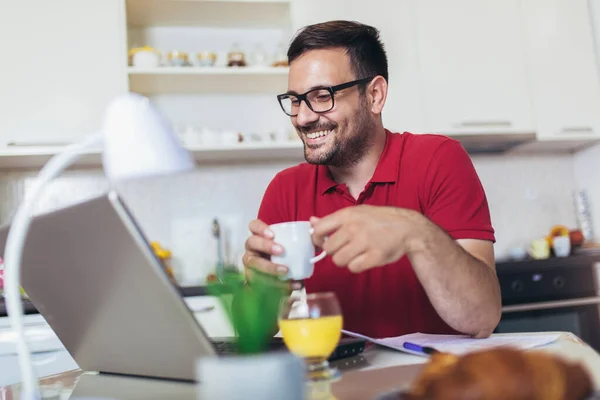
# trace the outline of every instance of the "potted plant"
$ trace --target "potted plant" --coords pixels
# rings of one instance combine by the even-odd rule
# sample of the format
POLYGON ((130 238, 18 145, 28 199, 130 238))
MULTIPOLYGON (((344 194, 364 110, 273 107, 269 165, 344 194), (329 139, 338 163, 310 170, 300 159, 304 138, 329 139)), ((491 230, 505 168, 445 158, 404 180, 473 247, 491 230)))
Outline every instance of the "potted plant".
POLYGON ((278 331, 277 320, 281 300, 289 294, 283 283, 276 277, 256 270, 252 270, 252 282, 247 281, 244 275, 233 269, 225 268, 223 277, 219 282, 208 282, 208 293, 213 296, 218 297, 236 334, 234 339, 239 354, 257 354, 266 351, 271 337, 278 331))
POLYGON ((275 352, 268 352, 269 341, 278 331, 277 319, 282 299, 289 294, 278 278, 254 270, 251 282, 245 281, 245 276, 233 269, 226 268, 221 281, 208 283, 208 294, 218 297, 234 329, 237 351, 235 355, 224 357, 202 358, 197 362, 198 398, 225 398, 234 400, 247 398, 299 400, 305 400, 305 368, 303 360, 287 351, 275 352))

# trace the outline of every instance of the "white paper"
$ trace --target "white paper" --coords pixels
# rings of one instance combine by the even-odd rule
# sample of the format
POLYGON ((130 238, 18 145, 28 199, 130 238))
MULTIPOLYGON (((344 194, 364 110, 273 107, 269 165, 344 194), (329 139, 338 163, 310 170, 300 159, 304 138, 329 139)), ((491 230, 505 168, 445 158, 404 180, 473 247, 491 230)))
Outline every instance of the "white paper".
MULTIPOLYGON (((53 351, 64 350, 65 348, 53 331, 49 327, 39 328, 25 328, 25 334, 27 338, 30 353, 37 353, 53 351)), ((16 346, 17 338, 16 332, 12 331, 0 332, 0 356, 17 354, 17 350, 16 346)))
POLYGON ((556 341, 560 336, 560 334, 537 334, 533 335, 513 334, 492 335, 491 337, 483 339, 477 339, 464 335, 443 335, 416 333, 399 336, 380 339, 376 339, 349 331, 344 330, 343 333, 355 337, 370 341, 379 345, 421 356, 428 356, 425 354, 409 350, 404 348, 403 345, 406 341, 412 343, 425 347, 430 347, 440 351, 460 355, 475 351, 489 349, 501 346, 505 346, 520 349, 529 349, 545 345, 556 341))

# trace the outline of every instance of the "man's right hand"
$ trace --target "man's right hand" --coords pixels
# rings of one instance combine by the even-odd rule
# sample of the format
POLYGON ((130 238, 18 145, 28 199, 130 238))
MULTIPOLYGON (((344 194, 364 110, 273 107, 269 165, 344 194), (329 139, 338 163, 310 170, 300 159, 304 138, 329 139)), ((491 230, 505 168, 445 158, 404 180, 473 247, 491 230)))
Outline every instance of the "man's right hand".
POLYGON ((242 260, 246 270, 247 278, 250 269, 255 269, 273 275, 285 275, 288 271, 286 266, 276 264, 270 261, 271 255, 280 255, 284 251, 283 247, 274 241, 274 234, 266 223, 258 219, 254 219, 249 224, 249 228, 251 235, 246 241, 245 245, 246 251, 242 260))

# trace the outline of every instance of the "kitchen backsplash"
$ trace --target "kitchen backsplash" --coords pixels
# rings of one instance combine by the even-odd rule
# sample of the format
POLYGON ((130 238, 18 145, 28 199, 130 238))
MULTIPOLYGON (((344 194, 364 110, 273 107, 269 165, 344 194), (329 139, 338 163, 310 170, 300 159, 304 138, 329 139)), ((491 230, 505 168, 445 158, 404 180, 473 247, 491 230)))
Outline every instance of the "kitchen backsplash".
MULTIPOLYGON (((200 283, 213 269, 217 258, 216 241, 212 235, 211 224, 214 217, 218 218, 225 238, 226 256, 239 263, 247 233, 247 224, 255 215, 265 188, 278 171, 295 163, 246 163, 234 165, 202 165, 194 172, 181 176, 140 181, 120 185, 116 187, 132 210, 149 239, 158 241, 173 252, 175 265, 184 284, 200 283)), ((572 194, 576 187, 574 158, 568 155, 528 156, 474 156, 473 160, 487 192, 497 236, 496 254, 499 259, 505 257, 512 246, 523 246, 533 239, 545 235, 552 225, 561 223, 574 228, 576 223, 572 194)), ((36 212, 44 212, 71 204, 102 193, 110 188, 100 169, 70 171, 55 181, 45 190, 36 212)), ((1 223, 8 223, 20 199, 27 194, 35 173, 13 172, 0 175, 1 223)), ((589 195, 600 198, 600 193, 596 192, 589 195)))
POLYGON ((561 224, 573 229, 577 227, 573 194, 578 189, 574 176, 573 157, 568 155, 521 156, 483 156, 473 157, 473 161, 484 186, 487 194, 497 241, 495 249, 497 259, 507 258, 512 247, 526 247, 532 240, 546 236, 554 225, 561 224))
POLYGON ((590 205, 591 213, 592 225, 596 239, 600 239, 600 150, 600 143, 575 155, 574 160, 574 165, 576 181, 578 186, 586 189, 590 205))

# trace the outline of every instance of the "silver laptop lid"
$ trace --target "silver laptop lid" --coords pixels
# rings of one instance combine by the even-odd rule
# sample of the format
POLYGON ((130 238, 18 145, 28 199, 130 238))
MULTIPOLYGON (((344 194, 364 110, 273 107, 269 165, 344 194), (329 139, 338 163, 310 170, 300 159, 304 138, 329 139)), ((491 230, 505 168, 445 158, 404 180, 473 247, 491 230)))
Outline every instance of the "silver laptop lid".
MULTIPOLYGON (((190 380, 195 380, 195 362, 198 357, 215 354, 214 347, 163 270, 133 218, 115 192, 106 194, 69 207, 38 216, 32 221, 24 252, 22 268, 22 285, 36 307, 45 318, 76 362, 84 370, 110 373, 190 380)), ((0 233, 0 242, 4 248, 9 227, 4 227, 0 233)))

